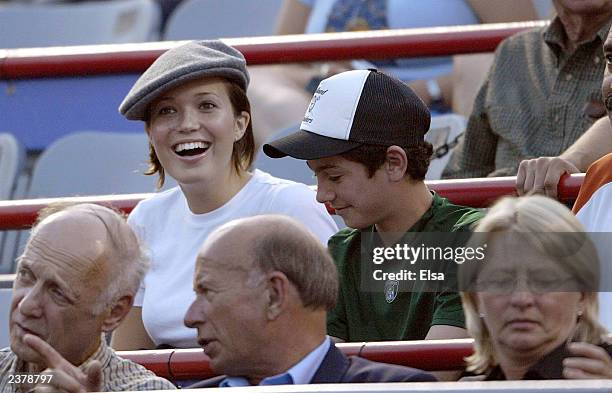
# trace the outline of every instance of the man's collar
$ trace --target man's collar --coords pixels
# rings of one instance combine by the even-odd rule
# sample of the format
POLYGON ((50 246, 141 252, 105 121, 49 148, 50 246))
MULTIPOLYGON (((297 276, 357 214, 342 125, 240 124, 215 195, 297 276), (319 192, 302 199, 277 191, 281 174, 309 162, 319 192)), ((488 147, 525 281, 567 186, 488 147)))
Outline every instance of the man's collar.
POLYGON ((312 378, 311 383, 315 384, 338 383, 343 381, 350 365, 349 359, 332 343, 322 362, 312 378))
POLYGON ((609 31, 612 26, 612 20, 610 20, 607 24, 602 27, 597 33, 597 35, 601 40, 602 43, 606 41, 608 34, 609 31))
POLYGON ((104 333, 101 334, 100 344, 95 352, 79 366, 79 370, 80 368, 83 372, 91 362, 95 360, 99 361, 103 369, 108 366, 112 356, 112 350, 109 349, 106 343, 106 339, 104 333))
MULTIPOLYGON (((566 39, 566 33, 563 25, 559 17, 555 16, 551 22, 542 32, 542 37, 549 47, 553 48, 555 46, 562 49, 564 48, 564 43, 566 39)), ((597 33, 596 36, 600 39, 602 43, 606 40, 608 32, 612 24, 612 21, 610 21, 602 27, 597 33)))
POLYGON ((549 48, 559 57, 561 52, 565 49, 564 43, 566 39, 566 35, 564 27, 559 17, 555 16, 549 25, 543 30, 541 34, 544 41, 549 48))
MULTIPOLYGON (((331 340, 327 335, 322 343, 314 349, 297 363, 286 371, 280 374, 263 379, 259 385, 299 384, 309 384, 323 361, 331 345, 331 340)), ((231 387, 250 386, 248 380, 242 377, 227 376, 219 385, 221 387, 231 387)))
POLYGON ((287 371, 292 377, 294 384, 308 384, 312 379, 316 371, 321 364, 331 345, 331 339, 326 335, 322 343, 295 365, 287 371))

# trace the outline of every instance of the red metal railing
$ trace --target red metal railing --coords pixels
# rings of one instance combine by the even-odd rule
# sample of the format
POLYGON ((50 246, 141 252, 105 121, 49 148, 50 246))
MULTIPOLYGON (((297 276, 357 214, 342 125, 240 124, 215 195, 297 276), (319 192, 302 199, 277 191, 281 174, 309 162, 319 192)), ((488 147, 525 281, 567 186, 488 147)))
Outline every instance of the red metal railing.
MULTIPOLYGON (((363 58, 374 59, 404 57, 439 56, 493 51, 500 41, 513 34, 531 28, 543 26, 548 22, 525 22, 392 30, 261 37, 232 39, 223 39, 227 43, 234 46, 242 52, 250 65, 363 58)), ((32 78, 142 72, 164 51, 179 44, 181 42, 167 41, 150 43, 41 48, 0 50, 0 79, 32 78)))
MULTIPOLYGON (((117 208, 129 213, 138 202, 152 194, 128 194, 124 195, 108 195, 85 197, 51 198, 45 199, 17 200, 0 201, 0 230, 24 229, 30 227, 35 220, 39 210, 51 203, 62 201, 63 202, 83 203, 85 202, 111 205, 117 208)), ((515 177, 500 177, 498 178, 489 178, 430 181, 426 182, 431 189, 457 204, 478 207, 485 207, 495 200, 502 196, 515 194, 515 177)), ((564 203, 573 201, 577 195, 584 178, 584 173, 564 177, 559 184, 558 193, 559 199, 564 203)), ((333 215, 333 210, 329 209, 333 215)))
MULTIPOLYGON (((418 368, 429 371, 454 370, 464 370, 464 358, 473 352, 473 339, 457 339, 455 340, 436 340, 354 343, 337 344, 338 348, 348 356, 356 355, 370 360, 418 368)), ((212 377, 216 375, 210 368, 209 359, 201 349, 173 349, 168 350, 136 351, 123 351, 117 353, 121 356, 143 365, 159 376, 175 380, 203 379, 212 377)))

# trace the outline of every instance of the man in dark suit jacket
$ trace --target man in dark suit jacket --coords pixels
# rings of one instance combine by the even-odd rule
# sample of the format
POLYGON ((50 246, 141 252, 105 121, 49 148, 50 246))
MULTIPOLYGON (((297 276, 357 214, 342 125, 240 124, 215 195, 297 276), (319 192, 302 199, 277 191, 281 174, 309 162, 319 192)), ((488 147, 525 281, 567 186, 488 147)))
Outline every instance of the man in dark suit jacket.
POLYGON ((197 257, 194 284, 196 296, 185 317, 185 325, 198 330, 198 341, 210 359, 210 366, 214 371, 225 375, 201 382, 191 387, 239 386, 284 384, 436 381, 432 375, 416 369, 379 363, 356 357, 347 357, 338 350, 326 333, 326 312, 335 306, 338 288, 338 280, 335 266, 323 244, 303 226, 286 216, 258 216, 233 221, 220 227, 208 236, 197 257))

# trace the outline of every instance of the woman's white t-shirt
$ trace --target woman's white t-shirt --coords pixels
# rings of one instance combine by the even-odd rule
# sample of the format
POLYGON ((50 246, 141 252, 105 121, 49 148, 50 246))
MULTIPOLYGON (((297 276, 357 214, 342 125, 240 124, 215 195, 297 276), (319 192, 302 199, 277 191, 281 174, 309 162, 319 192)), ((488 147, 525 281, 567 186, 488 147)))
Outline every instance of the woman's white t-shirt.
POLYGON ((302 223, 314 233, 324 245, 338 229, 323 205, 316 201, 315 192, 303 184, 273 177, 257 169, 250 180, 233 198, 220 208, 206 214, 193 214, 189 209, 184 195, 179 187, 160 193, 149 199, 141 201, 130 214, 128 221, 148 250, 151 261, 151 268, 145 277, 133 305, 142 307, 142 317, 145 328, 156 345, 164 344, 181 348, 197 347, 196 330, 183 326, 184 315, 195 297, 192 287, 196 255, 207 236, 217 227, 234 219, 263 214, 283 214, 294 218, 302 223))

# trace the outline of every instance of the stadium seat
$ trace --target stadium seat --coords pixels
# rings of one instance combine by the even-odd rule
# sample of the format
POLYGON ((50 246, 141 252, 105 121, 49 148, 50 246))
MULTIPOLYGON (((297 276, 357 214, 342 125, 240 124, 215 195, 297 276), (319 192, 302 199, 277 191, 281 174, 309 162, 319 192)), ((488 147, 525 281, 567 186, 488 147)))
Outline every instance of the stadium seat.
MULTIPOLYGON (((131 134, 107 132, 79 132, 64 137, 49 146, 40 156, 34 166, 30 186, 24 198, 35 198, 133 193, 155 192, 157 176, 146 176, 142 173, 147 169, 148 147, 148 140, 144 132, 131 134)), ((17 248, 13 253, 13 258, 22 252, 28 237, 29 231, 21 231, 17 248)), ((167 176, 165 189, 175 186, 176 182, 167 176)))
POLYGON ((155 0, 110 0, 108 1, 93 1, 74 3, 44 4, 17 4, 9 3, 0 5, 0 48, 11 48, 124 43, 149 41, 158 39, 161 20, 161 12, 155 0))
MULTIPOLYGON (((254 163, 254 167, 270 174, 276 177, 287 179, 309 185, 316 185, 316 180, 311 170, 310 170, 305 161, 287 157, 276 159, 271 158, 264 154, 260 147, 254 163)), ((286 136, 296 131, 300 127, 298 125, 284 129, 269 137, 266 143, 286 136)))
POLYGON ((439 180, 444 169, 450 158, 452 150, 456 144, 457 139, 464 131, 466 127, 466 121, 463 116, 456 114, 444 114, 446 115, 432 116, 431 121, 430 130, 425 134, 425 139, 433 144, 434 152, 434 156, 430 164, 429 169, 426 175, 426 180, 439 180), (436 152, 442 153, 446 151, 444 155, 440 157, 436 157, 436 152))
POLYGON ((10 199, 12 196, 15 181, 22 169, 25 161, 25 151, 23 147, 12 134, 6 133, 0 133, 0 200, 10 199))
POLYGON ((0 288, 0 326, 3 326, 0 330, 0 348, 6 348, 9 344, 9 336, 8 332, 9 320, 9 316, 10 304, 12 296, 12 290, 8 288, 0 288))
MULTIPOLYGON (((316 185, 316 180, 312 172, 307 166, 305 161, 287 157, 277 159, 273 159, 264 154, 260 147, 253 166, 276 177, 290 180, 308 185, 316 185)), ((272 141, 288 135, 294 132, 300 126, 296 126, 287 128, 271 136, 266 142, 272 141)), ((345 228, 346 225, 340 216, 333 214, 332 217, 339 229, 345 228)))
POLYGON ((157 176, 144 176, 143 172, 147 169, 148 147, 148 139, 144 132, 127 134, 111 132, 83 131, 71 134, 61 138, 52 144, 43 152, 34 166, 31 183, 27 194, 27 198, 59 197, 64 196, 154 192, 157 176))
POLYGON ((540 19, 550 19, 554 14, 554 8, 552 4, 552 0, 533 0, 533 3, 536 11, 540 19))
MULTIPOLYGON (((0 200, 12 199, 16 191, 21 172, 24 166, 26 156, 24 147, 20 144, 12 134, 6 133, 0 133, 0 200)), ((14 231, 0 231, 0 255, 2 255, 5 243, 10 242, 15 243, 15 235, 14 231)), ((5 260, 0 258, 0 274, 9 272, 12 268, 12 260, 5 260)))
POLYGON ((233 0, 185 0, 173 11, 168 20, 163 36, 163 40, 207 39, 274 35, 275 31, 276 18, 281 5, 282 0, 259 0, 255 1, 233 0))

